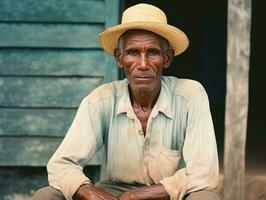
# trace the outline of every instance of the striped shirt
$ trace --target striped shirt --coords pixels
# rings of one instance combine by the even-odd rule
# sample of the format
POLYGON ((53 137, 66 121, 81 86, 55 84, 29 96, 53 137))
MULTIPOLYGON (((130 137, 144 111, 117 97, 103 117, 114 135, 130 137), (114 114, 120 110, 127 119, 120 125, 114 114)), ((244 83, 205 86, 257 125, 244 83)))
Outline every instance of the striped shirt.
POLYGON ((62 191, 67 199, 71 199, 80 185, 90 181, 82 172, 83 167, 90 162, 95 154, 104 148, 104 160, 106 164, 106 175, 110 180, 128 183, 139 183, 147 185, 162 183, 171 200, 181 199, 187 193, 199 190, 215 189, 218 183, 219 174, 217 148, 207 94, 201 84, 192 80, 163 76, 161 80, 161 88, 159 96, 148 119, 145 138, 143 133, 141 124, 134 112, 130 100, 128 88, 129 83, 127 79, 106 84, 99 87, 82 100, 76 116, 63 141, 48 163, 48 174, 49 184, 62 191))

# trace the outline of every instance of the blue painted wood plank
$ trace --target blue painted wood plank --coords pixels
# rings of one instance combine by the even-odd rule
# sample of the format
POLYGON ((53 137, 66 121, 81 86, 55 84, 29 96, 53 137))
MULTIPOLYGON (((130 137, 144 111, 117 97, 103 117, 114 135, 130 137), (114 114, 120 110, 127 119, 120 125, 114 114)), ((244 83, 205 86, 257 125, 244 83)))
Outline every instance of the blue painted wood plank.
MULTIPOLYGON (((58 147, 62 140, 62 138, 40 137, 1 137, 0 142, 0 166, 46 166, 48 161, 58 147)), ((103 157, 103 149, 101 149, 93 158, 87 165, 101 165, 103 157)))
POLYGON ((80 0, 63 0, 65 1, 51 0, 40 1, 32 0, 21 0, 17 1, 13 0, 1 0, 0 3, 1 12, 0 13, 0 21, 26 21, 35 22, 33 21, 42 22, 84 22, 86 23, 91 22, 104 23, 105 12, 104 1, 94 0, 86 0, 88 1, 80 0))
POLYGON ((83 97, 87 96, 92 90, 103 83, 103 78, 87 78, 49 77, 0 77, 0 86, 1 90, 0 97, 0 106, 9 107, 51 107, 76 108, 79 104, 83 97))
POLYGON ((96 50, 52 50, 30 49, 0 49, 0 75, 22 75, 31 76, 40 75, 69 76, 73 76, 77 75, 84 76, 105 76, 106 65, 104 61, 104 55, 102 51, 96 50))
POLYGON ((77 109, 20 109, 4 108, 0 108, 0 136, 41 136, 62 137, 65 135, 73 120, 77 109))
POLYGON ((69 24, 38 24, 16 23, 0 23, 0 47, 35 47, 58 48, 97 48, 99 47, 97 39, 98 34, 103 30, 103 25, 69 24))

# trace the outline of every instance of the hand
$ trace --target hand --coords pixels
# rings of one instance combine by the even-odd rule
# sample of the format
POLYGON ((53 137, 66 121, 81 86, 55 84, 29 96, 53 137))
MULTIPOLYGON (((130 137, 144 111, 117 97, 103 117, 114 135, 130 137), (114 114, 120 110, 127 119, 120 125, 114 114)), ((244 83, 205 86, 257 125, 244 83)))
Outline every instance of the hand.
POLYGON ((122 194, 119 198, 119 200, 133 200, 137 198, 134 196, 134 190, 129 190, 129 191, 122 194))
POLYGON ((117 197, 106 192, 89 184, 84 184, 86 185, 82 185, 76 192, 73 197, 76 200, 118 200, 118 198, 117 197))
POLYGON ((169 200, 169 196, 166 192, 162 184, 155 184, 157 185, 147 186, 146 186, 130 190, 122 194, 119 198, 119 200, 169 200))
MULTIPOLYGON (((119 200, 138 200, 137 194, 136 196, 133 191, 129 191, 124 193, 119 197, 119 200)), ((168 200, 170 199, 169 196, 165 196, 167 197, 163 197, 154 199, 155 198, 147 199, 148 200, 152 200, 150 199, 159 200, 168 200)))

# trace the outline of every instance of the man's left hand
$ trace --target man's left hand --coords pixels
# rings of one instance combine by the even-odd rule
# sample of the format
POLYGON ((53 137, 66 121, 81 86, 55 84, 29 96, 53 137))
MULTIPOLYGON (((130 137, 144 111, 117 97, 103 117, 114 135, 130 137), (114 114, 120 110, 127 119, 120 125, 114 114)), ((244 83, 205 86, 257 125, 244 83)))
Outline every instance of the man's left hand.
POLYGON ((169 196, 166 192, 162 184, 157 184, 155 185, 142 187, 130 190, 129 191, 122 194, 119 198, 119 200, 169 200, 169 196))

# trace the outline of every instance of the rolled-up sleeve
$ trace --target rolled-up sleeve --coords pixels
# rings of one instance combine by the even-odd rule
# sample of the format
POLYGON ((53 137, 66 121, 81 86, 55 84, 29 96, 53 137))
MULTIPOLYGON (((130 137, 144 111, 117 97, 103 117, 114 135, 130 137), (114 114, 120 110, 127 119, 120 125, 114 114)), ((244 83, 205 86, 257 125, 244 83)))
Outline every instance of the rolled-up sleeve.
POLYGON ((103 144, 102 137, 102 127, 101 118, 97 106, 94 106, 88 103, 86 97, 81 103, 74 119, 66 135, 61 144, 57 150, 49 161, 47 166, 48 174, 48 178, 49 184, 62 192, 67 200, 71 200, 73 195, 80 186, 85 183, 90 183, 90 180, 84 175, 83 171, 83 167, 92 159, 94 154, 101 148, 103 144))
POLYGON ((185 165, 183 169, 178 170, 173 176, 165 178, 161 181, 172 200, 183 199, 184 194, 200 190, 212 190, 217 187, 219 180, 219 170, 217 148, 213 125, 209 105, 208 97, 203 87, 199 85, 197 90, 193 94, 189 100, 188 104, 187 123, 185 134, 185 138, 182 150, 182 154, 185 165))

